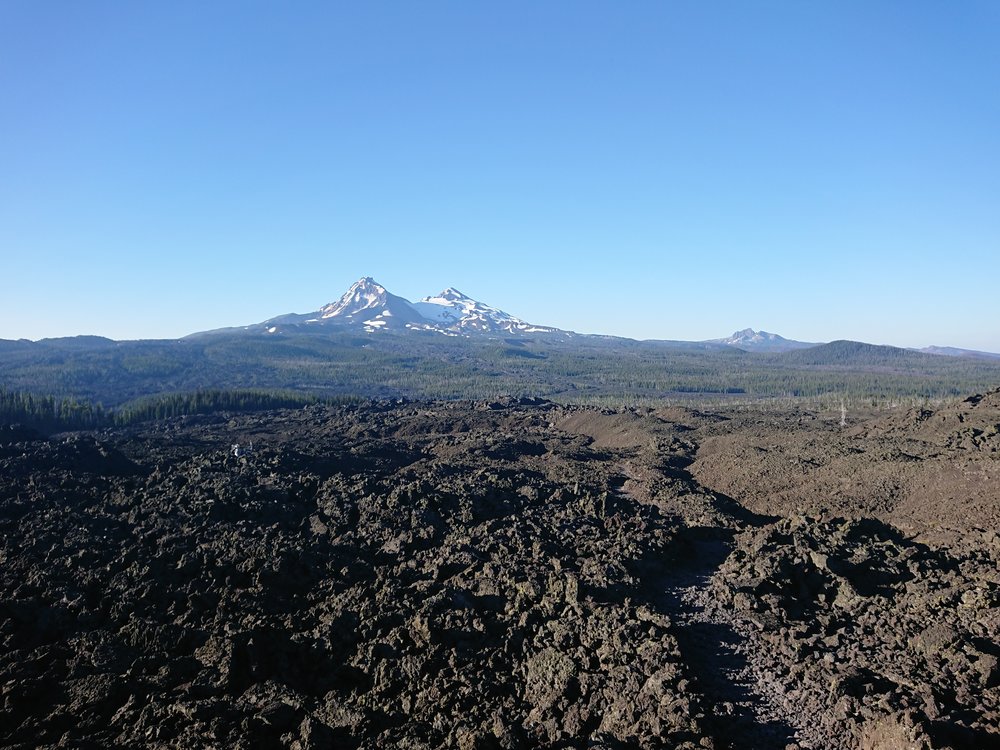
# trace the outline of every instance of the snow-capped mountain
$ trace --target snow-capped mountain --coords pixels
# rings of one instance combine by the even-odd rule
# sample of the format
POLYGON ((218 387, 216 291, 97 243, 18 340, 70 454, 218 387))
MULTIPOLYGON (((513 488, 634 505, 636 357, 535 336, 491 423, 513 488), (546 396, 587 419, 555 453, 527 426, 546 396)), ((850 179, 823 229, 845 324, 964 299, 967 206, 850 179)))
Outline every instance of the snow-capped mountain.
POLYGON ((763 331, 757 331, 751 328, 747 328, 736 332, 726 338, 710 340, 710 343, 720 343, 747 351, 768 352, 781 352, 812 347, 817 344, 786 339, 780 335, 763 331))
POLYGON ((325 305, 312 317, 307 318, 307 324, 323 321, 334 323, 359 324, 369 328, 400 328, 425 322, 420 314, 408 300, 392 294, 370 277, 363 277, 352 285, 349 289, 338 301, 325 305))
POLYGON ((456 332, 527 333, 554 332, 558 329, 532 325, 503 311, 475 300, 453 288, 449 287, 437 295, 424 298, 412 306, 429 322, 456 332))
POLYGON ((426 297, 416 303, 392 294, 370 277, 363 277, 352 285, 344 295, 313 313, 283 315, 248 328, 274 334, 333 326, 352 326, 371 332, 382 330, 413 330, 434 331, 449 335, 559 333, 559 329, 533 325, 494 307, 477 301, 451 287, 437 295, 426 297))

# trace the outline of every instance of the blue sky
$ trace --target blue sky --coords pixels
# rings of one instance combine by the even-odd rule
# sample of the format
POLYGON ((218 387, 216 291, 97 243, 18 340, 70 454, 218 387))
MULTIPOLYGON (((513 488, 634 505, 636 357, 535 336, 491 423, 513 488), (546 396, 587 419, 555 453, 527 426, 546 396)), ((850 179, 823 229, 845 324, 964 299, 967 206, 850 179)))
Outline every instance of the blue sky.
POLYGON ((945 344, 1000 351, 1000 5, 995 2, 509 2, 497 3, 55 2, 6 0, 0 4, 0 338, 98 333, 116 338, 167 337, 319 308, 364 274, 412 300, 450 286, 534 322, 582 331, 650 338, 704 339, 751 325, 802 340, 853 339, 910 346, 945 344))

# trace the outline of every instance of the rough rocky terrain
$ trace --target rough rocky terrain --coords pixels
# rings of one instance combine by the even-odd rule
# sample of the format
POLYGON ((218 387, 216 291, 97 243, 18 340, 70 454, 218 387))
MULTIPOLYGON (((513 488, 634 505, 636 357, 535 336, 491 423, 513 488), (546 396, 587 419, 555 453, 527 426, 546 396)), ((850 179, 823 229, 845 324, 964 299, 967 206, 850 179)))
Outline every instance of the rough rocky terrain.
POLYGON ((995 392, 944 407, 850 415, 767 409, 704 413, 691 409, 611 411, 531 401, 383 403, 245 415, 182 418, 124 430, 44 437, 22 429, 0 430, 0 744, 20 748, 620 748, 1000 748, 1000 539, 997 535, 1000 395, 995 392))

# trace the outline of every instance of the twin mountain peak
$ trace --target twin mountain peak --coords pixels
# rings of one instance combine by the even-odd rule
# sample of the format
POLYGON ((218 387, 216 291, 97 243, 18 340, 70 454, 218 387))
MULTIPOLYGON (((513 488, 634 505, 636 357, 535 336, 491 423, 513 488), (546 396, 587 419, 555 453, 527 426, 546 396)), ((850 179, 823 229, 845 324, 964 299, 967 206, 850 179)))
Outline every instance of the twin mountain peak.
POLYGON ((303 315, 286 315, 266 321, 259 326, 269 333, 281 333, 308 328, 320 328, 328 326, 352 326, 370 332, 392 330, 434 331, 448 335, 493 334, 566 333, 554 328, 533 325, 503 311, 475 300, 453 288, 449 288, 434 296, 425 297, 416 303, 393 294, 371 277, 363 277, 353 284, 341 298, 324 306, 315 312, 303 315))

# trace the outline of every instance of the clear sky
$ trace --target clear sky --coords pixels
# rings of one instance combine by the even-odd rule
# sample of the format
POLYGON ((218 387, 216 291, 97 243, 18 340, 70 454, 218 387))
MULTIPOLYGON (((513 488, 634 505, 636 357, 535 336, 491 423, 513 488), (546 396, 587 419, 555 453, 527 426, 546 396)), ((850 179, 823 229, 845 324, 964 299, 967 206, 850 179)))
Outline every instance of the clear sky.
POLYGON ((751 326, 809 342, 845 338, 908 346, 940 344, 1000 351, 1000 7, 996 0, 788 2, 556 2, 133 2, 0 0, 0 338, 33 338, 90 333, 120 338, 168 337, 320 308, 365 274, 411 300, 452 287, 535 323, 640 338, 705 339, 751 326))

